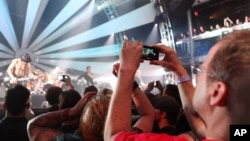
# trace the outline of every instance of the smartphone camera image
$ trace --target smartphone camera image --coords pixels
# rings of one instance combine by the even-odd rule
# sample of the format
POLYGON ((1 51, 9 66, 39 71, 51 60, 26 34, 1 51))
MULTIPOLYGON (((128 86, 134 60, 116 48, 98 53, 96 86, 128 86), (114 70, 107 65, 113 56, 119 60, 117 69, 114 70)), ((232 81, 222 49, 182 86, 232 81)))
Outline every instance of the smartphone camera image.
POLYGON ((154 83, 154 87, 158 86, 157 85, 155 80, 154 83))
POLYGON ((149 46, 145 46, 144 44, 141 58, 145 60, 159 60, 159 50, 156 48, 151 47, 149 46))
POLYGON ((65 75, 59 75, 58 74, 57 79, 61 81, 65 81, 65 80, 67 76, 65 75))

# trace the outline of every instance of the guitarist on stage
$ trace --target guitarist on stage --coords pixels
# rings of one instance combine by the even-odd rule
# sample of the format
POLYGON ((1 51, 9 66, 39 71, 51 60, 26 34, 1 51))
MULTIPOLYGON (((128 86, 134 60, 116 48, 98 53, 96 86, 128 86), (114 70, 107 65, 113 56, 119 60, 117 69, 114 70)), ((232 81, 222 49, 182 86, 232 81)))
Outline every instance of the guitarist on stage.
POLYGON ((13 84, 22 83, 25 87, 26 85, 24 80, 26 80, 26 83, 29 78, 35 77, 34 76, 32 72, 32 68, 30 62, 31 62, 31 58, 29 54, 27 53, 23 54, 22 54, 20 58, 17 58, 12 61, 7 70, 7 74, 9 75, 10 79, 10 83, 13 84), (28 79, 26 79, 27 77, 28 79))

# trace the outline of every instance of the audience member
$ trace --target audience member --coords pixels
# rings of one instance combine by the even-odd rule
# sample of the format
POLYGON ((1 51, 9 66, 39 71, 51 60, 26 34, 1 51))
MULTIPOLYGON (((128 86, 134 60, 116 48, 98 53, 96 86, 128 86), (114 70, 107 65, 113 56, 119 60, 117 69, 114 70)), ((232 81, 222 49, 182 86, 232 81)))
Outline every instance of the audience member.
POLYGON ((153 81, 149 82, 145 90, 144 91, 145 94, 152 93, 154 92, 151 92, 155 89, 159 90, 157 91, 159 92, 154 95, 162 95, 163 91, 164 90, 162 85, 160 81, 158 79, 157 81, 153 81))
POLYGON ((94 97, 90 99, 90 100, 82 112, 83 113, 81 118, 80 119, 80 128, 82 132, 82 137, 83 135, 84 140, 89 141, 103 141, 103 137, 105 121, 108 110, 110 98, 110 95, 98 95, 94 97))
POLYGON ((98 90, 97 87, 93 85, 89 86, 84 89, 83 95, 84 95, 89 92, 96 92, 97 94, 98 90))
MULTIPOLYGON (((68 108, 70 108, 74 107, 81 98, 81 96, 76 90, 70 89, 71 90, 63 91, 64 92, 60 93, 59 98, 59 108, 60 110, 68 108)), ((79 125, 78 118, 73 118, 63 122, 59 128, 59 130, 60 130, 65 133, 72 133, 72 134, 79 128, 78 123, 79 125)))
POLYGON ((64 91, 60 93, 59 98, 59 103, 60 109, 64 109, 72 107, 74 107, 81 98, 81 96, 76 90, 70 89, 71 90, 64 91))
POLYGON ((114 91, 110 88, 102 88, 98 93, 98 95, 107 95, 111 96, 113 92, 114 91))
POLYGON ((249 17, 247 16, 245 16, 245 23, 248 23, 249 21, 249 17))
MULTIPOLYGON (((62 81, 61 79, 62 83, 63 81, 66 86, 66 88, 67 90, 74 89, 74 87, 72 83, 71 77, 68 75, 64 75, 65 77, 62 81)), ((63 85, 62 84, 62 86, 63 86, 63 85)))
POLYGON ((182 106, 181 100, 178 88, 178 86, 174 84, 166 84, 165 88, 164 88, 162 96, 163 95, 164 96, 169 95, 167 96, 171 96, 175 98, 179 104, 180 105, 182 106))
POLYGON ((27 132, 26 128, 28 121, 25 116, 26 114, 26 110, 30 108, 31 103, 30 102, 30 92, 27 88, 19 84, 9 89, 6 94, 5 99, 3 106, 3 108, 6 112, 4 118, 0 120, 0 140, 3 141, 14 141, 18 140, 23 141, 29 141, 27 132))
MULTIPOLYGON (((151 132, 153 127, 153 122, 151 122, 148 121, 153 121, 154 119, 154 111, 152 106, 147 96, 141 89, 136 81, 135 81, 129 85, 133 85, 132 98, 133 100, 126 104, 128 104, 130 109, 130 113, 125 113, 131 115, 130 118, 133 120, 128 124, 131 128, 131 122, 132 124, 132 131, 137 132, 143 132, 141 131, 147 132, 151 132), (148 124, 146 125, 141 125, 141 121, 142 122, 150 122, 148 124), (144 115, 144 118, 137 118, 137 115, 142 116, 140 115, 144 115), (138 126, 141 127, 143 128, 138 128, 138 126)), ((113 72, 112 70, 113 75, 117 77, 119 71, 120 65, 121 64, 117 63, 113 65, 113 72)), ((134 81, 134 77, 133 75, 133 79, 134 81)), ((127 96, 126 98, 128 98, 127 96)))
POLYGON ((204 27, 205 26, 201 26, 199 27, 200 31, 200 34, 207 32, 206 31, 204 27))
MULTIPOLYGON (((226 36, 211 48, 205 60, 200 67, 193 68, 198 76, 198 82, 195 90, 186 70, 182 65, 175 52, 172 48, 169 48, 162 44, 155 45, 154 47, 159 49, 161 53, 165 54, 162 60, 156 60, 150 61, 150 64, 163 66, 169 70, 175 72, 177 79, 176 79, 181 97, 183 108, 192 128, 192 130, 199 139, 203 141, 212 140, 221 140, 225 141, 229 140, 229 127, 233 124, 250 124, 250 114, 246 114, 250 110, 245 107, 250 107, 249 92, 249 86, 250 76, 247 75, 250 74, 250 39, 250 31, 246 30, 236 31, 226 36)), ((165 134, 142 133, 141 134, 130 132, 130 98, 132 91, 131 83, 133 82, 133 77, 139 66, 143 43, 135 41, 135 42, 124 40, 123 46, 121 50, 120 61, 120 66, 116 90, 112 96, 104 131, 104 138, 108 141, 115 140, 119 141, 126 140, 149 140, 187 140, 185 136, 172 136, 165 134)), ((139 123, 145 126, 151 124, 151 120, 142 122, 139 123)), ((145 116, 142 115, 138 121, 145 116)), ((137 128, 142 128, 139 124, 137 128)))
POLYGON ((193 31, 192 36, 195 36, 199 34, 196 28, 193 28, 193 31))
POLYGON ((180 132, 175 126, 175 125, 180 108, 180 106, 179 104, 173 97, 169 96, 158 96, 153 99, 152 104, 155 110, 155 120, 157 123, 160 130, 155 132, 160 133, 167 133, 171 135, 176 135, 180 134, 180 132))
POLYGON ((213 31, 214 30, 214 26, 212 25, 210 25, 210 31, 213 31))
POLYGON ((46 91, 45 98, 48 102, 49 103, 49 107, 48 111, 54 111, 59 110, 59 104, 58 106, 59 102, 59 96, 61 92, 62 94, 62 90, 61 88, 56 86, 53 86, 51 87, 46 91))
POLYGON ((227 28, 232 26, 233 25, 233 21, 227 16, 228 17, 224 18, 224 27, 226 27, 227 28))
POLYGON ((238 17, 235 22, 236 25, 242 24, 242 23, 238 17))
MULTIPOLYGON (((73 108, 69 108, 52 112, 45 113, 37 116, 32 119, 28 122, 27 129, 30 141, 31 140, 39 140, 46 141, 55 140, 59 141, 66 140, 83 140, 82 137, 77 136, 72 134, 66 134, 61 131, 58 129, 61 124, 62 123, 70 119, 78 117, 81 120, 85 118, 90 115, 86 113, 81 115, 83 109, 88 107, 89 106, 85 106, 89 101, 96 93, 94 92, 89 92, 84 95, 81 99, 73 108)), ((91 125, 96 126, 95 121, 98 119, 93 119, 87 123, 90 124, 90 122, 94 122, 91 125)), ((96 104, 98 103, 90 102, 92 103, 87 105, 96 104)), ((83 132, 83 129, 79 131, 83 132)), ((88 112, 89 114, 89 111, 85 111, 88 112)))
MULTIPOLYGON (((184 113, 182 108, 179 111, 176 123, 175 122, 175 127, 182 133, 188 132, 192 130, 191 129, 186 118, 185 113, 184 113)), ((179 104, 182 107, 182 104, 178 88, 178 86, 173 84, 167 84, 165 87, 163 96, 164 95, 172 96, 179 104)))
POLYGON ((221 28, 220 24, 216 24, 215 29, 216 27, 216 31, 217 30, 221 28))

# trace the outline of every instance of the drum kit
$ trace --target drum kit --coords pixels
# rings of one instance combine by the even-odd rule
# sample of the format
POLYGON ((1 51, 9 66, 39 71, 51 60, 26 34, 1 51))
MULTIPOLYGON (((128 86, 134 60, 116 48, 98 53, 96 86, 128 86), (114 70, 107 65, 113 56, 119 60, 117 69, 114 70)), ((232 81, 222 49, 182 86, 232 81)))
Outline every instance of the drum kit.
MULTIPOLYGON (((34 77, 31 77, 19 78, 20 82, 30 90, 31 94, 40 95, 44 95, 48 88, 53 87, 51 86, 56 86, 60 87, 63 85, 61 81, 57 79, 57 75, 52 75, 39 69, 34 69, 36 70, 33 70, 34 77), (22 81, 24 82, 25 80, 25 83, 22 83, 22 81)), ((13 86, 12 82, 11 84, 9 78, 4 75, 4 73, 0 73, 0 79, 1 83, 0 88, 7 90, 9 88, 13 86)))

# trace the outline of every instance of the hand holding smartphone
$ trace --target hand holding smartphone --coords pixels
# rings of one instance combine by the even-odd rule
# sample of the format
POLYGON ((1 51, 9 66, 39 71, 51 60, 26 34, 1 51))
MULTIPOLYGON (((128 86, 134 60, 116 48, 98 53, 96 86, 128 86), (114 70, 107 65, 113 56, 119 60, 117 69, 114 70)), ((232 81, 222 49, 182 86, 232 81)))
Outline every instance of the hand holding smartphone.
POLYGON ((145 60, 159 60, 159 50, 156 48, 151 47, 149 46, 145 46, 144 44, 141 58, 145 60))
POLYGON ((64 82, 65 80, 66 78, 67 80, 67 75, 59 75, 58 74, 57 79, 64 82))
MULTIPOLYGON (((156 48, 155 48, 148 46, 145 45, 144 44, 142 53, 141 58, 144 60, 159 60, 159 50, 156 48)), ((125 34, 123 37, 125 40, 128 40, 128 38, 125 34)))

